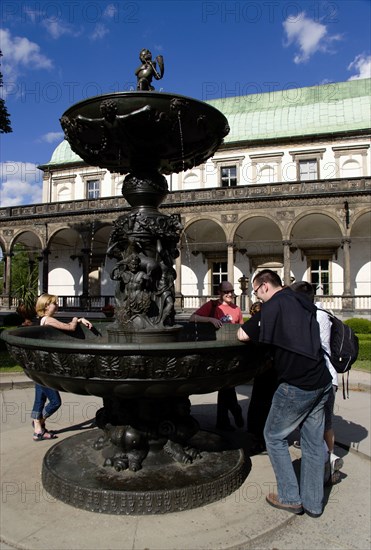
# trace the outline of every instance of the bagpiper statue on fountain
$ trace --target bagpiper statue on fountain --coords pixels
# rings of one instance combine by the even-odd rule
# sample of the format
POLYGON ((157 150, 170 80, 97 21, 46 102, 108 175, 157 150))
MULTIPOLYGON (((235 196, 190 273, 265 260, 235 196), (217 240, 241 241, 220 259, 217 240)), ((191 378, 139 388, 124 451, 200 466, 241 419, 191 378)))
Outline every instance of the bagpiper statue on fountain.
POLYGON ((137 77, 137 90, 144 91, 153 91, 155 88, 151 84, 153 78, 159 80, 163 77, 164 73, 164 65, 163 56, 159 55, 155 58, 155 61, 152 60, 152 56, 151 52, 147 49, 142 49, 139 56, 142 65, 138 67, 135 73, 137 77), (156 61, 158 63, 159 69, 158 71, 157 68, 156 61))

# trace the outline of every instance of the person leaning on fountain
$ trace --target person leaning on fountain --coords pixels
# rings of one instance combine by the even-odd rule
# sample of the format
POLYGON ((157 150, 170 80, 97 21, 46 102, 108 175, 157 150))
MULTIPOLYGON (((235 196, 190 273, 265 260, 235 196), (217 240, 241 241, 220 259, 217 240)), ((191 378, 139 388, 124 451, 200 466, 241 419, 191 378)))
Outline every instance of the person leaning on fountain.
MULTIPOLYGON (((229 281, 222 281, 218 287, 219 296, 219 300, 211 300, 207 302, 191 315, 189 321, 197 323, 211 323, 218 330, 224 323, 243 324, 243 318, 241 309, 234 304, 234 287, 229 281)), ((237 427, 242 428, 244 424, 242 414, 242 410, 238 402, 235 388, 223 388, 218 392, 217 413, 217 420, 216 425, 217 429, 225 431, 234 431, 235 428, 231 425, 229 418, 229 411, 232 413, 237 427)))
MULTIPOLYGON (((48 439, 53 439, 57 436, 46 429, 45 425, 46 419, 57 411, 61 405, 61 400, 59 392, 50 388, 45 387, 39 384, 35 384, 35 398, 31 414, 33 429, 34 427, 33 441, 40 441, 48 439), (45 403, 48 399, 48 404, 45 403)), ((45 326, 51 326, 58 329, 66 331, 76 331, 78 324, 82 324, 91 330, 92 324, 87 319, 74 317, 70 323, 61 322, 53 317, 58 309, 58 300, 57 296, 49 294, 43 294, 38 299, 36 303, 36 312, 40 320, 40 325, 45 326)))
POLYGON ((332 380, 321 349, 320 331, 316 316, 316 308, 305 295, 283 286, 280 278, 276 272, 265 268, 254 276, 253 283, 253 293, 263 304, 260 312, 253 316, 240 327, 236 335, 240 341, 267 344, 272 346, 274 368, 277 372, 278 384, 264 428, 264 436, 268 453, 277 480, 277 493, 269 493, 265 500, 273 507, 296 514, 305 513, 311 517, 318 517, 323 513, 324 495, 324 466, 323 453, 324 409, 329 393, 332 389, 332 380), (301 430, 301 444, 302 454, 300 478, 300 487, 292 464, 287 438, 299 425, 301 430))

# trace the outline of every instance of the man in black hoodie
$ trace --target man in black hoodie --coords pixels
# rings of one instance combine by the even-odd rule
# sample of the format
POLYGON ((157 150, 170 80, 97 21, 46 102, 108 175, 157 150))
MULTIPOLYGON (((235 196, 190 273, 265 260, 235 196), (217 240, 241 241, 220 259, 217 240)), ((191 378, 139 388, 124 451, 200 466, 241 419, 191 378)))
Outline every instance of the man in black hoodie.
POLYGON ((322 514, 324 493, 323 486, 324 472, 323 449, 324 406, 331 388, 331 377, 325 363, 320 341, 319 328, 316 318, 316 308, 303 296, 282 285, 280 277, 272 270, 266 269, 259 272, 253 279, 253 292, 263 303, 261 311, 250 319, 238 330, 237 337, 244 342, 252 341, 271 345, 279 384, 272 401, 272 405, 265 425, 264 436, 269 456, 275 473, 277 484, 277 493, 269 493, 266 499, 271 506, 297 514, 302 514, 304 510, 310 517, 318 517, 322 514), (299 425, 301 429, 301 447, 302 453, 300 483, 300 489, 291 461, 287 438, 299 425))

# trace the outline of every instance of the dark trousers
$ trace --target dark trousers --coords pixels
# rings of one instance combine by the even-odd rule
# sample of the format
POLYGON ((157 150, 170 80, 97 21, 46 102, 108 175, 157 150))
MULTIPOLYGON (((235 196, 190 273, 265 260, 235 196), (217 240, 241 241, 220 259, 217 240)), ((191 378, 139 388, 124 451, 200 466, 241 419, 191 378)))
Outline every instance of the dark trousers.
POLYGON ((252 434, 258 439, 264 441, 263 431, 271 407, 272 399, 278 385, 276 372, 272 366, 261 374, 255 376, 248 410, 247 423, 247 431, 252 434))
POLYGON ((224 388, 218 392, 217 407, 217 424, 230 424, 229 417, 229 410, 234 416, 240 414, 241 414, 241 408, 238 402, 237 396, 235 388, 224 388))

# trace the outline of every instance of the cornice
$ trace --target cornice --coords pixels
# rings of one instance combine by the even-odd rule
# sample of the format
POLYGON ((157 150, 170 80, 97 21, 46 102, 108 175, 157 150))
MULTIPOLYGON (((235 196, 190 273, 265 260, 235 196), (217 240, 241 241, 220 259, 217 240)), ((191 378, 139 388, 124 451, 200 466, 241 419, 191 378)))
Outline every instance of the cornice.
MULTIPOLYGON (((268 204, 270 209, 277 204, 289 205, 295 202, 304 205, 320 200, 332 204, 350 199, 357 200, 371 195, 371 177, 359 178, 340 179, 330 180, 319 180, 307 182, 280 183, 250 186, 240 186, 229 188, 220 188, 198 189, 186 191, 177 191, 169 193, 159 210, 175 212, 189 212, 190 209, 195 210, 201 207, 204 212, 210 207, 227 208, 245 205, 249 208, 263 207, 268 204)), ((119 196, 115 196, 93 200, 84 200, 27 205, 15 207, 0 208, 0 225, 14 223, 19 220, 28 222, 51 218, 61 220, 79 217, 84 219, 94 217, 115 219, 120 214, 129 211, 130 207, 125 199, 119 196)))

